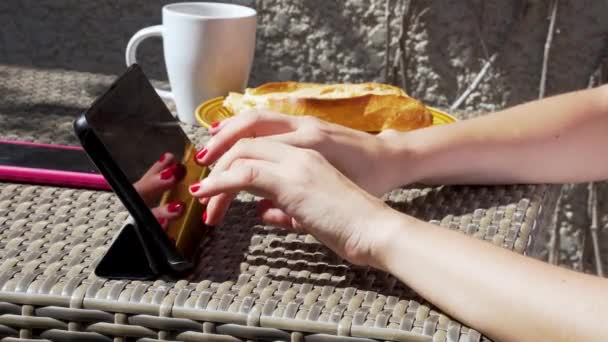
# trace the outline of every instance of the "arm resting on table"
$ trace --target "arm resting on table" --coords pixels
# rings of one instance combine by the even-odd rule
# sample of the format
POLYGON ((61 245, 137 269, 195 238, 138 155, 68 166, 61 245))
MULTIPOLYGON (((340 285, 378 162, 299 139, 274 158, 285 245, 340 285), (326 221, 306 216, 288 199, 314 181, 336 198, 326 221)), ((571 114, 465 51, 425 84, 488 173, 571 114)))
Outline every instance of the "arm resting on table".
POLYGON ((382 226, 389 232, 377 250, 377 266, 392 273, 422 296, 449 314, 498 341, 608 341, 608 295, 608 280, 553 266, 500 248, 490 244, 395 212, 386 215, 382 226))
POLYGON ((508 183, 558 183, 581 182, 608 178, 608 155, 605 151, 608 146, 608 85, 596 88, 564 94, 520 105, 488 115, 447 125, 436 126, 391 137, 392 151, 392 170, 410 170, 407 174, 403 173, 391 176, 396 184, 419 182, 434 184, 485 184, 508 183))

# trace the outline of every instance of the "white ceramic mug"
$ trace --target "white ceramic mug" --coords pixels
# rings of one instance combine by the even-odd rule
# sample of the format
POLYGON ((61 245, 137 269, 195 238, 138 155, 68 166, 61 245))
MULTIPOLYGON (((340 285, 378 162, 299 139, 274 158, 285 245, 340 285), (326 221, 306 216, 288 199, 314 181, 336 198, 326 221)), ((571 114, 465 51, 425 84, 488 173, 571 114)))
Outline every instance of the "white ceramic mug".
POLYGON ((162 24, 145 28, 137 32, 130 40, 126 49, 126 66, 136 63, 136 53, 138 45, 148 37, 162 37, 165 60, 171 91, 155 90, 162 98, 174 100, 176 104, 178 117, 180 121, 192 124, 196 122, 194 112, 198 105, 209 98, 226 95, 230 91, 241 91, 246 87, 253 59, 255 47, 256 10, 238 5, 218 3, 189 2, 169 4, 162 8, 162 24))

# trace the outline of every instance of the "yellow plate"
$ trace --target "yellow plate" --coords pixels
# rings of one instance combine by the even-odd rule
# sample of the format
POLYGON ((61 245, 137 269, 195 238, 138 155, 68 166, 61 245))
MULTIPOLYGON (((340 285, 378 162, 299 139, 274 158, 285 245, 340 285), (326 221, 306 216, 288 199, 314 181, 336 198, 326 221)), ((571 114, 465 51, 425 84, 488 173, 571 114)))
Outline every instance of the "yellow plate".
MULTIPOLYGON (((233 115, 228 109, 223 106, 224 97, 217 97, 212 99, 211 99, 204 102, 196 108, 195 116, 198 122, 204 127, 209 128, 212 123, 221 121, 232 116, 233 115)), ((457 121, 456 118, 446 113, 434 108, 427 106, 427 108, 431 111, 433 118, 433 125, 438 125, 451 123, 457 121)))

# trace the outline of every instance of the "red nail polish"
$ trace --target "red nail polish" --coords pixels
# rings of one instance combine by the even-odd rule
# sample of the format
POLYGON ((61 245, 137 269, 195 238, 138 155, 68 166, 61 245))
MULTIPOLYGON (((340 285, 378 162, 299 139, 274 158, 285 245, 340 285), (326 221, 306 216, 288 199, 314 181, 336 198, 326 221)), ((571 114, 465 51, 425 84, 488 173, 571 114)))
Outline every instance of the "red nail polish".
POLYGON ((167 219, 165 218, 159 218, 158 221, 161 226, 163 226, 167 223, 167 219))
POLYGON ((186 169, 184 165, 180 164, 176 164, 174 168, 174 174, 177 181, 179 181, 185 177, 186 173, 186 169))
POLYGON ((220 124, 220 122, 214 122, 211 124, 211 128, 217 128, 220 124))
POLYGON ((272 201, 268 199, 263 199, 259 201, 258 206, 258 214, 260 215, 262 214, 269 209, 273 207, 274 207, 274 205, 272 201))
POLYGON ((198 160, 202 159, 206 155, 208 151, 207 148, 203 148, 196 153, 195 158, 198 160))
POLYGON ((174 176, 176 167, 174 166, 176 165, 173 165, 169 167, 160 172, 160 177, 162 180, 166 180, 169 179, 174 176))
POLYGON ((161 162, 163 162, 166 158, 166 153, 163 153, 160 157, 158 161, 161 162))
POLYGON ((207 211, 204 211, 202 215, 201 219, 204 224, 206 224, 207 216, 207 211))
POLYGON ((184 206, 185 205, 181 202, 172 202, 167 206, 167 210, 171 213, 174 213, 181 212, 184 206))
POLYGON ((190 186, 190 192, 193 193, 197 192, 200 188, 200 184, 197 183, 190 186))

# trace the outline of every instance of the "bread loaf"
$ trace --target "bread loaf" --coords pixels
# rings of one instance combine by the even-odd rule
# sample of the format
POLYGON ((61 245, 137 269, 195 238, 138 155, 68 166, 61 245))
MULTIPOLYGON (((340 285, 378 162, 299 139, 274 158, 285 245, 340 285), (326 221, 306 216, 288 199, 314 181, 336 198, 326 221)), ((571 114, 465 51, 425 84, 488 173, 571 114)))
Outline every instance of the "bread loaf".
POLYGON ((292 82, 274 82, 265 84, 259 87, 246 89, 244 94, 236 93, 230 93, 224 101, 224 106, 235 114, 251 109, 266 109, 292 115, 311 115, 323 120, 356 129, 369 132, 377 132, 387 129, 405 131, 430 126, 432 122, 432 116, 429 110, 420 102, 408 96, 402 89, 388 85, 376 83, 344 84, 327 84, 292 82))

